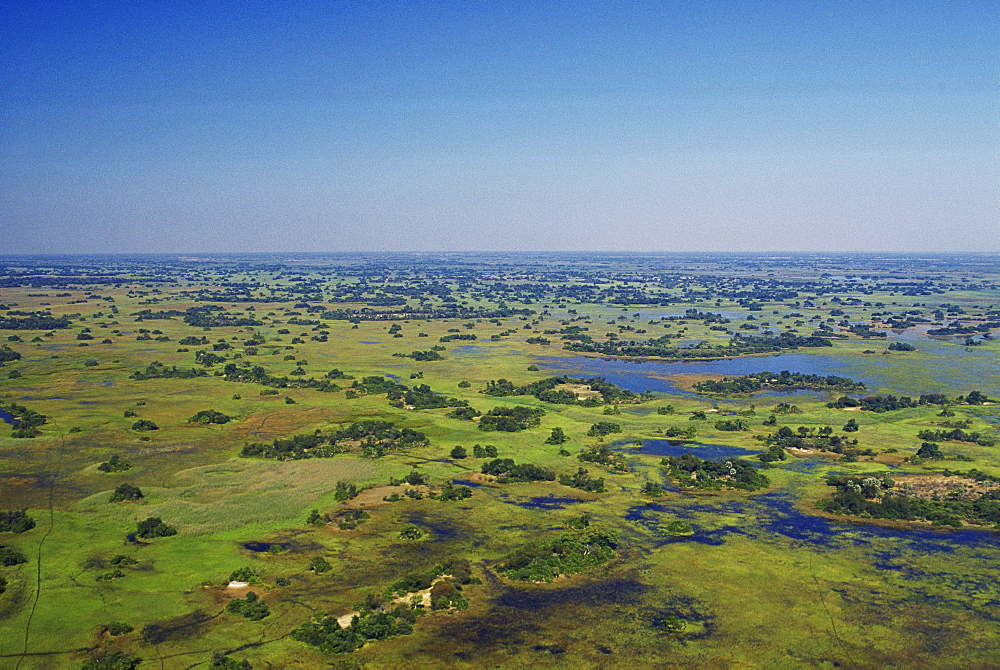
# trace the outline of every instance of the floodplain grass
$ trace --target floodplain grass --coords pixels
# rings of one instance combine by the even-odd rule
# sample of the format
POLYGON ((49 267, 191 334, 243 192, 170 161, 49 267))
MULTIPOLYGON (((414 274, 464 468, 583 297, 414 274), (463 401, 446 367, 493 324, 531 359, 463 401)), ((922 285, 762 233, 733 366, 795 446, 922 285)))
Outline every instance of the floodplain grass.
MULTIPOLYGON (((592 336, 634 337, 607 321, 647 330, 651 337, 685 328, 684 339, 726 340, 703 323, 645 324, 657 314, 683 313, 683 307, 645 308, 573 304, 578 316, 559 308, 528 331, 518 317, 464 327, 466 320, 401 322, 403 337, 391 337, 388 323, 327 321, 328 342, 311 341, 312 327, 277 323, 252 328, 191 328, 177 319, 136 322, 128 315, 145 307, 123 289, 114 289, 119 315, 83 320, 39 344, 29 341, 43 332, 24 332, 19 379, 0 374, 0 394, 53 417, 38 439, 17 440, 0 433, 0 493, 36 514, 40 527, 22 536, 0 539, 32 556, 27 564, 2 571, 15 586, 0 597, 0 627, 24 631, 42 537, 42 587, 29 632, 29 651, 60 651, 99 646, 101 625, 125 620, 137 629, 115 644, 168 668, 206 663, 214 651, 231 650, 259 665, 316 667, 332 660, 284 636, 316 610, 341 615, 404 574, 452 557, 469 558, 485 583, 469 588, 470 610, 422 617, 413 634, 366 646, 354 658, 375 668, 412 666, 603 667, 609 664, 709 666, 919 665, 925 658, 949 655, 967 666, 987 662, 998 625, 976 613, 999 600, 991 583, 992 550, 959 546, 948 552, 920 552, 919 543, 867 534, 844 527, 833 544, 814 543, 770 530, 776 514, 760 496, 788 492, 800 514, 829 494, 824 475, 976 468, 1000 475, 997 449, 962 443, 941 445, 975 460, 900 464, 920 446, 916 433, 941 421, 932 408, 877 414, 828 409, 823 398, 790 398, 803 413, 777 417, 777 426, 764 426, 770 407, 759 399, 671 396, 621 408, 622 433, 599 440, 585 434, 604 409, 548 404, 531 397, 491 398, 479 393, 489 379, 535 382, 549 374, 527 369, 539 354, 563 356, 557 337, 547 346, 523 342, 576 316, 589 317, 592 336), (666 426, 697 427, 697 441, 760 450, 760 437, 782 426, 841 427, 850 417, 859 421, 858 446, 879 452, 850 463, 829 454, 788 460, 769 470, 770 492, 693 494, 669 490, 655 501, 654 520, 625 520, 650 502, 639 494, 644 481, 666 482, 656 457, 625 449, 632 472, 618 475, 575 457, 596 444, 661 438, 666 426), (178 340, 191 334, 236 343, 255 333, 267 338, 256 354, 238 359, 286 376, 306 359, 307 376, 320 377, 333 367, 356 377, 395 374, 403 384, 425 383, 478 409, 520 405, 544 408, 540 427, 516 433, 482 432, 475 422, 447 418, 445 409, 413 411, 391 407, 379 394, 348 400, 344 393, 292 388, 262 397, 260 385, 227 382, 218 377, 132 381, 128 375, 152 361, 195 368, 193 345, 178 353, 178 340), (551 482, 476 486, 467 501, 410 500, 371 505, 369 520, 350 531, 305 523, 312 508, 331 516, 356 504, 333 498, 337 481, 379 487, 416 469, 437 484, 474 476, 485 459, 451 459, 451 447, 495 444, 501 457, 570 473, 582 464, 609 483, 607 494, 589 494, 551 482), (621 556, 606 566, 548 585, 511 584, 492 569, 512 549, 552 533, 583 512, 624 533, 621 556), (430 446, 371 460, 352 455, 284 462, 236 458, 242 444, 320 430, 363 418, 386 419, 428 434, 430 446), (234 569, 250 566, 261 575, 270 616, 258 623, 225 613, 225 581, 234 569), (445 343, 444 361, 418 362, 391 356, 428 348, 454 327, 479 336, 470 350, 460 341, 445 343), (147 516, 160 516, 180 534, 131 545, 125 537, 147 516), (718 431, 715 419, 756 406, 747 431, 718 431), (122 481, 140 486, 147 497, 137 503, 109 504, 106 498, 122 481), (236 417, 224 426, 190 426, 186 418, 210 408, 236 417), (98 581, 112 558, 123 553, 139 561, 116 580, 98 581), (695 528, 690 538, 666 537, 656 529, 671 519, 683 519, 695 528), (95 466, 117 452, 135 465, 126 473, 98 473, 95 466), (152 623, 169 631, 163 643, 143 644, 139 632, 152 623), (161 430, 135 434, 125 410, 157 423, 161 430), (162 330, 171 342, 136 341, 138 328, 162 330), (411 522, 426 534, 419 542, 399 541, 398 532, 411 522), (246 542, 281 543, 278 554, 247 550, 246 542), (332 571, 317 575, 307 568, 316 556, 331 562, 332 571), (563 446, 543 443, 555 426, 570 438, 563 446), (74 338, 84 325, 96 336, 85 348, 74 338), (715 408, 706 421, 689 421, 691 413, 715 408), (45 522, 51 493, 54 506, 51 534, 45 522), (687 622, 683 632, 668 628, 675 617, 687 622), (669 403, 675 414, 659 416, 654 409, 669 403), (112 318, 120 323, 103 330, 97 323, 112 318)), ((907 388, 917 379, 927 391, 967 392, 996 354, 996 342, 967 349, 956 343, 876 358, 884 389, 907 388), (961 358, 950 376, 930 378, 926 372, 953 353, 961 358)), ((839 339, 829 351, 798 351, 864 366, 886 341, 839 339)), ((50 300, 55 313, 106 312, 107 304, 62 304, 15 288, 10 299, 35 310, 50 300)), ((972 430, 995 430, 995 408, 962 406, 953 419, 973 418, 972 430)), ((158 308, 184 309, 200 304, 168 287, 158 308)), ((23 637, 0 635, 3 659, 20 652, 23 637)), ((750 314, 736 303, 704 303, 697 309, 750 314)), ((256 308, 283 321, 289 303, 256 308)), ((825 314, 832 304, 775 308, 825 314)), ((967 291, 948 298, 982 304, 984 295, 967 291)), ((51 658, 27 656, 21 667, 45 667, 51 658)), ((86 654, 68 653, 53 658, 78 663, 86 654)), ((768 309, 758 320, 778 322, 768 309)))

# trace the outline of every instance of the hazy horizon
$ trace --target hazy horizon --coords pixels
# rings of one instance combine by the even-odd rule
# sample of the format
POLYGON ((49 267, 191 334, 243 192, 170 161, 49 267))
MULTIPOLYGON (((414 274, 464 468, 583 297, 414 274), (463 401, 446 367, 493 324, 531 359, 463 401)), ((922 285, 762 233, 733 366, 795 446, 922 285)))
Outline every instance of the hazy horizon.
POLYGON ((7 3, 0 11, 0 215, 7 254, 338 252, 888 252, 893 253, 1000 252, 1000 54, 994 46, 1000 19, 993 2, 957 3, 798 3, 738 4, 718 2, 596 3, 320 3, 221 5, 168 5, 7 3))

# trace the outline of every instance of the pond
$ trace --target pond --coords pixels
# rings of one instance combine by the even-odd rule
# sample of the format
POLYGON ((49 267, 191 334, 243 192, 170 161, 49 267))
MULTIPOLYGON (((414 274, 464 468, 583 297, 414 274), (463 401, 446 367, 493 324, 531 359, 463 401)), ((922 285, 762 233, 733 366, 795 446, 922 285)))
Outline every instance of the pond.
POLYGON ((783 492, 773 492, 736 500, 719 498, 700 497, 669 503, 647 503, 633 506, 626 512, 625 519, 647 529, 655 535, 667 536, 660 529, 665 520, 682 519, 694 528, 695 534, 689 537, 667 539, 663 542, 692 542, 715 545, 722 544, 729 538, 737 535, 767 541, 779 537, 805 544, 822 547, 869 547, 878 552, 875 556, 877 566, 902 570, 904 553, 909 551, 927 555, 953 552, 960 547, 995 550, 1000 549, 1000 535, 988 530, 971 530, 939 531, 928 528, 904 529, 858 523, 838 523, 822 517, 807 514, 794 507, 792 496, 783 492), (717 523, 720 517, 739 519, 738 523, 717 523))
MULTIPOLYGON (((678 395, 694 395, 681 389, 669 378, 674 375, 699 375, 704 374, 734 376, 767 371, 778 372, 785 370, 805 374, 843 376, 865 383, 870 392, 884 392, 914 395, 930 392, 944 392, 956 395, 974 389, 981 389, 988 393, 1000 390, 1000 362, 994 353, 975 348, 970 349, 942 344, 932 352, 907 354, 851 356, 822 353, 790 353, 706 361, 639 361, 581 356, 539 356, 534 361, 539 368, 549 373, 576 376, 599 376, 623 388, 636 392, 650 391, 678 395)), ((770 393, 766 397, 782 397, 788 394, 770 393)), ((873 343, 873 347, 884 348, 884 343, 873 343)))
POLYGON ((634 448, 634 442, 622 442, 610 445, 630 453, 666 457, 676 457, 689 452, 705 460, 716 460, 724 458, 745 458, 753 456, 761 452, 732 446, 691 441, 680 441, 665 439, 643 439, 641 448, 634 448))

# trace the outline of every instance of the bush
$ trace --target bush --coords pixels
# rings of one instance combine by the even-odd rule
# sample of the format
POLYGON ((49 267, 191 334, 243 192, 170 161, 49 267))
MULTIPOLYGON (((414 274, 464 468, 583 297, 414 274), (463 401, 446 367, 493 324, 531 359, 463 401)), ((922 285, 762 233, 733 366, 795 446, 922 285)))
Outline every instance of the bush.
POLYGON ((144 419, 140 419, 134 423, 131 427, 132 430, 139 431, 152 431, 159 430, 159 426, 152 421, 144 419))
POLYGON ((246 595, 245 599, 234 599, 229 602, 226 607, 226 611, 230 613, 239 614, 252 621, 258 621, 270 615, 269 609, 265 603, 261 601, 256 593, 251 591, 246 595))
POLYGON ((116 487, 108 502, 134 501, 142 498, 143 494, 139 488, 130 484, 124 483, 116 487))
POLYGON ((213 409, 200 411, 190 418, 188 420, 189 423, 208 424, 226 424, 233 418, 213 409))
POLYGON ((107 651, 98 653, 82 665, 82 670, 132 670, 138 666, 143 659, 131 656, 121 651, 107 651))
POLYGON ((311 561, 309 569, 313 571, 317 574, 321 574, 332 569, 332 565, 321 556, 317 556, 311 561))
POLYGON ((137 526, 136 537, 144 539, 150 538, 171 536, 177 534, 177 530, 166 524, 158 517, 151 517, 139 522, 137 526))
POLYGON ((246 566, 233 571, 229 577, 229 582, 244 582, 250 584, 259 584, 260 580, 256 571, 249 567, 246 566))
POLYGON ((22 533, 35 527, 36 523, 33 519, 27 516, 25 510, 19 511, 0 511, 0 532, 5 532, 22 533))
POLYGON ((589 436, 604 436, 615 433, 621 433, 621 426, 616 423, 604 421, 601 421, 593 424, 586 434, 589 436))
POLYGON ((12 547, 4 546, 0 546, 0 566, 9 567, 27 562, 26 556, 20 551, 12 547))

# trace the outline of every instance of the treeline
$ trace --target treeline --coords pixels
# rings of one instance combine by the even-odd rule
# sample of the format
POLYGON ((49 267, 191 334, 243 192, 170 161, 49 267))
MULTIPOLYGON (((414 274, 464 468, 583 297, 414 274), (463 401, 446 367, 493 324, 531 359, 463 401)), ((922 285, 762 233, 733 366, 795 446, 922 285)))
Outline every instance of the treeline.
POLYGON ((584 406, 595 406, 607 404, 636 403, 648 399, 648 396, 623 389, 599 377, 591 378, 574 378, 566 376, 558 376, 545 379, 519 386, 506 379, 490 380, 481 392, 492 397, 507 397, 527 395, 533 396, 543 401, 558 404, 574 404, 584 406), (590 398, 580 400, 574 392, 567 389, 557 389, 556 387, 568 384, 586 386, 600 395, 600 399, 590 398))
POLYGON ((28 313, 22 317, 9 316, 0 318, 0 329, 7 330, 55 330, 68 328, 72 323, 70 319, 64 316, 56 317, 44 312, 28 313))
POLYGON ((141 381, 160 378, 185 378, 207 377, 208 373, 206 370, 194 368, 181 369, 176 366, 167 366, 157 361, 153 361, 146 366, 143 370, 133 372, 129 377, 130 380, 141 381))
POLYGON ((934 393, 921 395, 915 399, 908 396, 881 395, 869 396, 858 399, 845 396, 826 404, 830 408, 859 408, 865 411, 880 413, 930 405, 943 406, 957 404, 980 405, 986 402, 991 402, 989 398, 977 389, 965 396, 961 396, 951 399, 945 395, 934 393))
POLYGON ((205 305, 182 310, 164 310, 160 311, 142 310, 132 314, 138 321, 171 319, 180 316, 185 323, 194 327, 210 328, 215 327, 239 327, 264 325, 261 320, 244 316, 239 316, 228 313, 223 307, 216 305, 205 305))
POLYGON ((948 441, 954 441, 976 443, 982 446, 994 446, 996 441, 978 432, 972 431, 967 432, 959 428, 955 428, 950 430, 935 430, 929 429, 921 430, 918 434, 918 438, 929 442, 948 441))
POLYGON ((922 520, 945 526, 961 527, 963 522, 979 525, 1000 525, 1000 490, 988 491, 975 499, 957 492, 951 499, 928 500, 920 497, 903 495, 893 489, 890 480, 871 477, 866 478, 856 477, 829 477, 826 483, 838 489, 832 496, 817 503, 818 508, 831 513, 894 520, 922 520))
POLYGON ((284 439, 275 439, 271 444, 251 443, 244 446, 240 453, 240 457, 274 458, 278 460, 295 460, 309 458, 324 458, 351 451, 359 451, 365 457, 380 457, 391 451, 427 446, 429 442, 425 434, 408 428, 397 428, 391 421, 367 420, 353 423, 345 428, 325 434, 317 430, 314 434, 297 435, 284 439))
POLYGON ((706 490, 722 490, 728 488, 752 491, 768 487, 770 483, 769 479, 758 471, 750 462, 739 459, 720 459, 716 461, 702 459, 689 452, 677 457, 667 457, 661 460, 661 465, 676 482, 679 487, 706 490))
POLYGON ((753 335, 736 333, 727 345, 712 346, 704 343, 694 347, 683 347, 671 346, 669 337, 665 336, 643 342, 618 340, 601 343, 590 341, 567 342, 563 348, 569 351, 588 353, 597 353, 612 356, 649 357, 684 359, 724 358, 772 352, 803 347, 830 347, 833 343, 825 337, 811 336, 806 337, 787 333, 775 335, 753 335))
POLYGON ((339 391, 342 387, 329 379, 297 378, 293 379, 286 376, 276 376, 268 374, 263 366, 254 366, 250 368, 242 368, 233 363, 227 363, 223 370, 223 380, 233 382, 254 383, 273 388, 308 388, 323 392, 332 392, 339 391))
POLYGON ((453 307, 432 308, 407 306, 397 311, 383 311, 366 308, 356 309, 341 309, 325 311, 321 314, 322 318, 330 320, 345 320, 350 322, 434 319, 486 319, 505 318, 515 316, 530 316, 534 314, 534 310, 524 309, 503 308, 495 309, 477 309, 453 307))
POLYGON ((854 392, 865 390, 865 385, 852 379, 830 375, 826 376, 822 375, 795 373, 786 370, 779 373, 763 372, 733 377, 726 377, 721 380, 708 380, 696 383, 693 388, 699 393, 708 394, 748 394, 764 390, 776 390, 781 391, 804 390, 854 392))

